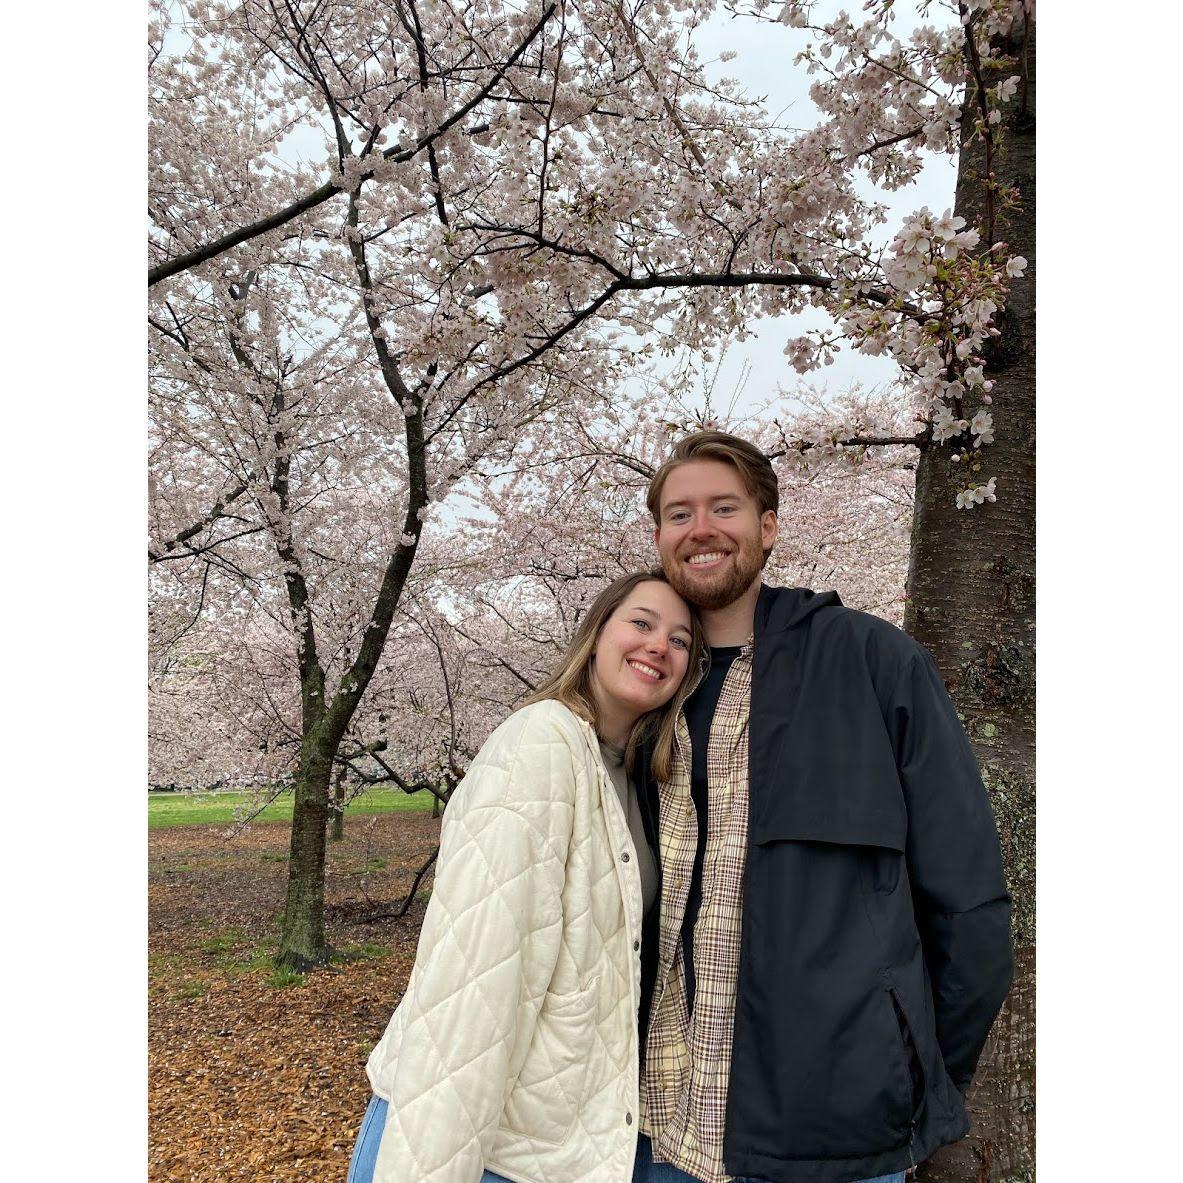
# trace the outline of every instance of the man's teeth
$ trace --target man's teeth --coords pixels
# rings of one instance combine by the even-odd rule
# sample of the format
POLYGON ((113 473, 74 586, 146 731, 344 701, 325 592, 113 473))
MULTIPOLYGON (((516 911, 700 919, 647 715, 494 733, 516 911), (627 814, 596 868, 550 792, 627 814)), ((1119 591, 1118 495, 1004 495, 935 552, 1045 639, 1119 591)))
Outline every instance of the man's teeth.
POLYGON ((633 661, 628 661, 630 667, 656 679, 663 678, 661 672, 645 664, 633 661))
POLYGON ((724 552, 711 552, 711 553, 691 555, 688 561, 691 565, 700 565, 716 561, 724 557, 724 552))

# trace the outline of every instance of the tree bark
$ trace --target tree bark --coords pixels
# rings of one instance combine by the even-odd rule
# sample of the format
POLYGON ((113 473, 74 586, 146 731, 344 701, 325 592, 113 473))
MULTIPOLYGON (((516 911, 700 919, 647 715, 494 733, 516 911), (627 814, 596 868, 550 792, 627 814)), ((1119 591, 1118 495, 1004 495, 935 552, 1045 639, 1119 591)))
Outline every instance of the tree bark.
POLYGON ((281 928, 280 950, 276 960, 278 965, 301 972, 326 962, 329 956, 324 921, 326 827, 329 809, 330 781, 334 744, 319 729, 305 735, 296 782, 286 903, 281 928))
POLYGON ((344 840, 344 817, 345 801, 344 778, 346 770, 343 765, 339 770, 334 782, 333 802, 331 808, 331 827, 329 835, 329 841, 334 842, 344 840))
MULTIPOLYGON (((1025 77, 1017 98, 1004 111, 1002 145, 994 154, 993 175, 1001 187, 1018 189, 1020 206, 996 211, 993 239, 987 238, 986 155, 980 140, 962 148, 954 211, 982 229, 984 246, 1005 240, 1007 252, 1027 259, 1026 276, 1012 282, 1008 303, 997 322, 1002 334, 990 344, 986 372, 996 383, 992 392, 996 442, 982 450, 980 479, 997 476, 997 501, 958 511, 954 497, 967 465, 949 460, 957 444, 925 448, 919 460, 904 628, 933 652, 973 745, 998 821, 1009 888, 1015 905, 1016 980, 986 1046, 968 1101, 973 1130, 965 1140, 936 1154, 917 1174, 925 1183, 1034 1179, 1034 925, 1035 555, 1035 39, 1033 19, 994 49, 1020 61, 983 71, 986 87, 1016 73, 1025 77)), ((976 112, 976 85, 971 77, 962 120, 964 145, 976 112)))

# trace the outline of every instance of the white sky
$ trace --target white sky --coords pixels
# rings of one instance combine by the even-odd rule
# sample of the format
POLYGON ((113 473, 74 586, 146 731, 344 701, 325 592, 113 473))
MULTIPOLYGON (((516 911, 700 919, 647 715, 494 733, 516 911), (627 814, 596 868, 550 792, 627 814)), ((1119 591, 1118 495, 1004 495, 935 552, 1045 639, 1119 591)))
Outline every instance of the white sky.
MULTIPOLYGON (((788 365, 783 352, 786 341, 808 329, 824 328, 832 322, 821 311, 751 323, 753 335, 745 342, 726 343, 709 358, 698 359, 700 371, 714 374, 712 403, 715 413, 731 409, 740 417, 777 396, 778 385, 788 396, 804 380, 818 390, 840 393, 856 382, 868 388, 891 383, 898 369, 888 358, 865 356, 843 347, 832 365, 801 378, 788 365)), ((805 32, 776 23, 735 17, 721 9, 692 35, 711 83, 725 76, 736 80, 748 97, 763 99, 765 108, 785 127, 806 128, 815 124, 818 114, 807 93, 814 78, 792 60, 807 41, 805 32), (731 50, 738 56, 725 63, 719 60, 720 52, 731 50)), ((932 156, 916 182, 892 194, 865 183, 862 194, 889 206, 888 222, 881 230, 886 243, 905 214, 926 206, 939 212, 952 206, 957 163, 952 158, 932 156)), ((303 126, 288 137, 279 153, 282 160, 320 161, 326 159, 326 144, 320 132, 303 126)), ((913 2, 897 0, 895 32, 901 38, 921 20, 913 2)), ((701 410, 705 402, 702 378, 686 389, 682 399, 689 411, 701 410)), ((816 6, 814 19, 821 22, 841 7, 824 1, 816 6)), ((185 36, 177 30, 168 46, 178 50, 185 36)), ((934 5, 927 20, 931 23, 943 14, 934 5)))
MULTIPOLYGON (((784 125, 804 129, 817 121, 817 110, 807 94, 815 78, 792 60, 807 41, 804 32, 779 24, 734 18, 720 9, 694 36, 708 79, 713 83, 726 76, 737 80, 749 98, 766 97, 765 107, 784 125), (718 60, 718 54, 729 49, 738 55, 726 64, 718 60)), ((754 324, 755 337, 727 347, 715 388, 714 407, 726 407, 736 389, 745 363, 751 365, 750 375, 734 406, 739 413, 775 396, 778 384, 790 392, 802 379, 789 366, 783 354, 785 342, 808 328, 825 327, 830 318, 820 314, 770 319, 754 324)), ((866 184, 862 193, 889 206, 884 242, 893 236, 904 215, 926 205, 937 212, 952 207, 956 174, 956 160, 931 155, 917 182, 890 194, 866 184)), ((841 393, 856 381, 869 388, 892 381, 898 369, 890 359, 865 356, 844 348, 832 365, 805 376, 812 387, 841 393)), ((896 5, 895 35, 904 40, 905 32, 921 22, 914 5, 903 0, 896 5)), ((703 397, 698 394, 686 400, 694 410, 702 406, 703 397)), ((938 14, 934 6, 928 22, 934 23, 938 14)))

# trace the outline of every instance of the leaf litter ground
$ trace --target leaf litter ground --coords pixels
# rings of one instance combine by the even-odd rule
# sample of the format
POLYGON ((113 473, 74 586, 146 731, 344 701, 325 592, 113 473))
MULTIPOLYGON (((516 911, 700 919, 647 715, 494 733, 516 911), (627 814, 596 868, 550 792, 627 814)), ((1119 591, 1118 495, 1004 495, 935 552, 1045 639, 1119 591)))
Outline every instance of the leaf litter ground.
POLYGON ((149 837, 149 1183, 250 1179, 278 1183, 344 1181, 353 1142, 370 1095, 363 1064, 403 992, 411 968, 430 876, 405 919, 364 923, 364 917, 399 904, 437 841, 440 822, 423 813, 347 819, 345 840, 328 845, 326 911, 330 944, 350 958, 292 981, 272 969, 278 914, 284 902, 290 829, 286 823, 261 823, 230 839, 218 828, 189 826, 152 830, 149 837))

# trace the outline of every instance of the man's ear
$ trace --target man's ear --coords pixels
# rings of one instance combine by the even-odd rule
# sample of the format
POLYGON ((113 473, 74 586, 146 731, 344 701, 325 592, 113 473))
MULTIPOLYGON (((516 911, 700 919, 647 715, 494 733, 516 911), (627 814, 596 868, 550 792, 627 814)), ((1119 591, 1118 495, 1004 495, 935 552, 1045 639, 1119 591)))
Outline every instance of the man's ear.
POLYGON ((776 512, 768 509, 761 517, 761 539, 763 549, 767 550, 773 547, 778 536, 778 518, 776 512))
POLYGON ((660 526, 655 526, 653 535, 655 547, 660 548, 660 526))

